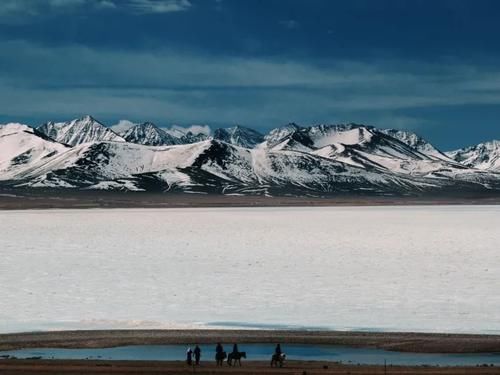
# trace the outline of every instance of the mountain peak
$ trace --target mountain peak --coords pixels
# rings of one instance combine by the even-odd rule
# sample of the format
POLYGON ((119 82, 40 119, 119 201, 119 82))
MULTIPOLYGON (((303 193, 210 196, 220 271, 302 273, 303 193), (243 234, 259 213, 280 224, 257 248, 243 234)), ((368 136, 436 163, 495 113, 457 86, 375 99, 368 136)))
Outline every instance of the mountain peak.
POLYGON ((92 116, 87 114, 77 119, 73 120, 73 121, 77 122, 86 123, 90 123, 97 124, 103 126, 104 126, 101 122, 97 120, 92 116))
POLYGON ((253 148, 258 144, 264 142, 264 136, 260 133, 250 128, 244 127, 240 125, 238 125, 228 128, 220 128, 215 130, 213 134, 213 138, 223 141, 227 143, 247 148, 253 148))
POLYGON ((61 143, 73 146, 84 143, 100 141, 123 141, 125 140, 90 115, 85 115, 80 118, 62 123, 47 122, 36 129, 49 137, 61 143))
POLYGON ((169 134, 151 122, 146 122, 137 124, 129 129, 123 133, 123 138, 128 142, 145 145, 151 146, 155 146, 174 145, 180 143, 178 139, 169 134))
POLYGON ((141 126, 146 127, 158 128, 158 126, 152 122, 148 121, 145 122, 137 125, 141 126))

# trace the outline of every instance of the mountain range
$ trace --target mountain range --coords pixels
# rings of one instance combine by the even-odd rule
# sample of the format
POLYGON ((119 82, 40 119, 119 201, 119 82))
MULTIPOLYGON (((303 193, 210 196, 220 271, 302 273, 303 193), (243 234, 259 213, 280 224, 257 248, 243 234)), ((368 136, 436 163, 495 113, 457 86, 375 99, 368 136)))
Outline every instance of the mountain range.
POLYGON ((217 129, 210 134, 161 128, 150 122, 136 124, 117 132, 90 116, 61 123, 48 122, 36 128, 14 123, 0 125, 0 185, 16 188, 79 189, 196 193, 203 194, 320 196, 347 195, 500 194, 500 141, 494 141, 450 152, 443 152, 414 133, 396 129, 382 129, 360 124, 323 124, 304 127, 293 123, 271 130, 267 135, 242 126, 217 129))

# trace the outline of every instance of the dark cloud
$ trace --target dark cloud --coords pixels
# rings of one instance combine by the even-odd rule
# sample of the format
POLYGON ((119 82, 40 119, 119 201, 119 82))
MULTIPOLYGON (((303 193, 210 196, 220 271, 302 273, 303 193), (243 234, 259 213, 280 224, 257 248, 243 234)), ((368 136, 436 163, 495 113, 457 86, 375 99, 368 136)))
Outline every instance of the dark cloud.
POLYGON ((264 130, 291 121, 302 123, 352 121, 421 131, 446 149, 452 145, 471 143, 471 136, 466 134, 472 113, 480 115, 479 108, 488 113, 488 121, 472 125, 481 137, 500 137, 494 114, 500 117, 500 57, 496 47, 497 23, 489 22, 499 9, 494 2, 479 0, 475 7, 442 0, 423 7, 423 2, 402 3, 386 0, 375 2, 357 0, 347 3, 316 0, 314 8, 299 0, 258 2, 254 0, 214 1, 185 0, 3 0, 0 4, 0 120, 23 120, 31 123, 89 113, 111 122, 126 118, 136 121, 150 119, 165 125, 198 123, 225 124, 238 122, 264 130), (441 129, 457 128, 451 141, 441 129))

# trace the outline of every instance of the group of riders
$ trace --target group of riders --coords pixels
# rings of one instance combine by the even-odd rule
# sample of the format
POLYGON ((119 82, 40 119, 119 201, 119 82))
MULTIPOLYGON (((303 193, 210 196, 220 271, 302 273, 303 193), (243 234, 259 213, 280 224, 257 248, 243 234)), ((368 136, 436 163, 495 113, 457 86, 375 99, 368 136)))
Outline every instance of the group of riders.
MULTIPOLYGON (((228 355, 224 350, 223 346, 219 343, 217 343, 215 351, 215 358, 217 366, 222 366, 225 359, 230 366, 237 363, 241 366, 241 358, 246 358, 246 352, 240 352, 237 344, 233 344, 233 350, 228 355)), ((201 353, 201 349, 197 344, 193 351, 190 347, 187 349, 186 356, 187 356, 186 361, 189 366, 196 365, 200 365, 201 353)), ((282 351, 280 344, 277 344, 271 358, 271 366, 277 366, 282 367, 286 356, 282 351)))

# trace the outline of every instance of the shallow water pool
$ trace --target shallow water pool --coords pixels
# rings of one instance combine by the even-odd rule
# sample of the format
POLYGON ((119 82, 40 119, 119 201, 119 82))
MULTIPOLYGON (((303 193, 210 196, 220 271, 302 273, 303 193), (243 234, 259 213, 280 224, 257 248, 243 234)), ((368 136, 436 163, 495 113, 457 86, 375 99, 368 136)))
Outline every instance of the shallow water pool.
MULTIPOLYGON (((484 354, 431 354, 392 352, 379 349, 357 348, 342 346, 316 345, 304 345, 295 344, 281 346, 286 355, 288 360, 298 360, 335 361, 346 363, 363 364, 383 364, 406 365, 472 366, 486 364, 500 366, 500 353, 484 354)), ((8 356, 22 359, 27 358, 39 357, 43 359, 80 359, 123 360, 185 360, 186 345, 142 345, 140 346, 125 346, 112 348, 94 349, 63 349, 53 348, 16 350, 0 352, 0 356, 8 356)), ((274 345, 268 344, 239 344, 239 350, 247 352, 247 360, 270 360, 271 354, 274 350, 274 345)), ((213 361, 215 354, 215 345, 200 345, 202 352, 202 361, 213 361)), ((224 345, 226 351, 231 351, 232 345, 224 345)), ((190 347, 194 350, 194 344, 190 347)))

